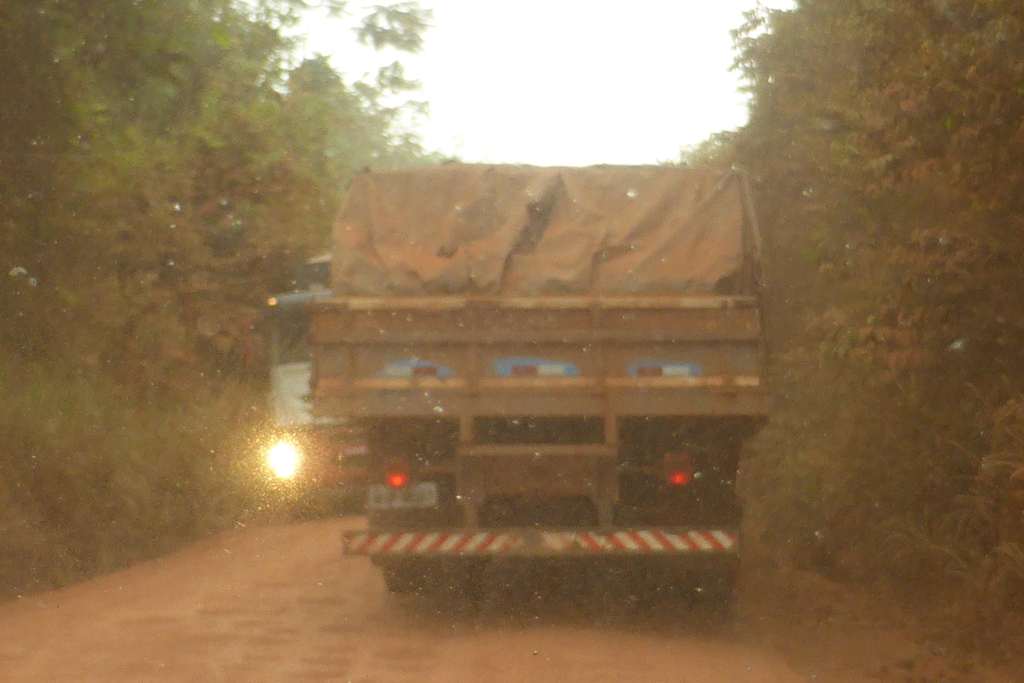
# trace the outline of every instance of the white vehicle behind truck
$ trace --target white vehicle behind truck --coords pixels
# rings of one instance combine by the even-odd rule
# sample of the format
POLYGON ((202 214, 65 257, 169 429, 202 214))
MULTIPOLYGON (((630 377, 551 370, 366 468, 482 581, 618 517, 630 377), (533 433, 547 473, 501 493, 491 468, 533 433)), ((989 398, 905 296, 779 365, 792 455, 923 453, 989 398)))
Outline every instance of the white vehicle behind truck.
MULTIPOLYGON (((362 507, 366 484, 367 445, 363 433, 353 421, 344 415, 314 416, 311 401, 312 364, 308 340, 312 301, 331 297, 325 287, 313 284, 306 289, 276 295, 268 300, 267 317, 269 373, 269 412, 272 426, 262 445, 263 467, 276 492, 299 507, 349 509, 362 507)), ((326 258, 309 262, 308 266, 327 265, 326 258)))

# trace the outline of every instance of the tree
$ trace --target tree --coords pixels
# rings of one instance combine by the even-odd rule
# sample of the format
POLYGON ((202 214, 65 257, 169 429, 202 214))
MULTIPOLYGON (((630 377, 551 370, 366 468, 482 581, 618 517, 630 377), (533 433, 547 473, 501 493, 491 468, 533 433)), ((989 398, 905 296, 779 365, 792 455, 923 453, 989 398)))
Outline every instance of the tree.
MULTIPOLYGON (((736 35, 738 63, 752 97, 750 123, 731 139, 732 154, 757 177, 763 217, 771 227, 774 317, 784 401, 773 437, 777 468, 818 478, 792 525, 804 537, 807 555, 829 570, 865 574, 895 559, 879 530, 901 518, 937 534, 965 513, 962 501, 995 447, 992 436, 1016 403, 1024 375, 1019 349, 1024 342, 1024 214, 1022 176, 1024 93, 1017 87, 1024 72, 1024 8, 1010 1, 804 0, 789 12, 756 10, 736 35)), ((984 558, 1007 538, 982 533, 989 546, 974 554, 984 558)))
MULTIPOLYGON (((241 341, 266 293, 287 287, 290 266, 325 246, 331 219, 346 178, 362 166, 407 164, 425 156, 417 140, 398 129, 399 110, 382 105, 383 97, 410 88, 397 64, 384 71, 376 83, 346 85, 322 56, 295 65, 289 33, 306 4, 295 0, 171 0, 154 4, 117 0, 102 6, 46 0, 33 4, 0 3, 0 66, 9 76, 0 87, 0 241, 4 277, 0 282, 0 306, 15 322, 0 332, 8 345, 30 355, 68 358, 87 367, 114 371, 126 385, 163 390, 173 385, 188 386, 241 360, 241 341)), ((416 51, 429 16, 412 3, 376 8, 362 23, 357 40, 416 51)))

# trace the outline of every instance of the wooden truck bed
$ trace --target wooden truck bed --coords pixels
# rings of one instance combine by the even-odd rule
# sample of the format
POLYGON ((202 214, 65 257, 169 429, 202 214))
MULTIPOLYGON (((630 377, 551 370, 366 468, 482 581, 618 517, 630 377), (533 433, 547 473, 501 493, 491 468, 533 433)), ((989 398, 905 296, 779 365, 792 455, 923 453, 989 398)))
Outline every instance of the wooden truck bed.
POLYGON ((577 415, 603 416, 613 430, 616 415, 764 415, 767 411, 761 321, 755 298, 732 296, 666 297, 540 297, 536 298, 462 297, 348 298, 317 303, 311 334, 315 358, 314 397, 317 405, 331 413, 360 417, 426 416, 577 415))
POLYGON ((618 499, 619 431, 623 419, 637 416, 762 417, 768 412, 759 310, 753 298, 729 296, 668 297, 591 297, 495 298, 478 297, 350 298, 317 303, 311 332, 314 354, 314 405, 330 414, 381 421, 406 418, 446 419, 458 422, 458 446, 449 467, 468 526, 475 526, 480 506, 490 497, 587 495, 593 502, 602 524, 610 523, 618 499), (604 435, 586 443, 492 443, 477 438, 478 420, 521 417, 534 419, 568 416, 600 419, 604 435))

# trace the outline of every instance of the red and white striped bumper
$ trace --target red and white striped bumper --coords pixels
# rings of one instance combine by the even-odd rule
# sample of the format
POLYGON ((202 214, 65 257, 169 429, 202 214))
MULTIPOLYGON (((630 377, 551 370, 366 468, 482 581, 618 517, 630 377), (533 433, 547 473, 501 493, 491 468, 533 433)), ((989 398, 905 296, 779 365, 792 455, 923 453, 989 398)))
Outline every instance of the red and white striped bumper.
POLYGON ((734 553, 738 551, 738 539, 735 532, 720 529, 679 531, 656 529, 638 530, 588 531, 532 530, 486 531, 388 532, 379 533, 349 532, 343 534, 344 554, 382 556, 515 556, 532 557, 586 555, 660 555, 694 553, 734 553))

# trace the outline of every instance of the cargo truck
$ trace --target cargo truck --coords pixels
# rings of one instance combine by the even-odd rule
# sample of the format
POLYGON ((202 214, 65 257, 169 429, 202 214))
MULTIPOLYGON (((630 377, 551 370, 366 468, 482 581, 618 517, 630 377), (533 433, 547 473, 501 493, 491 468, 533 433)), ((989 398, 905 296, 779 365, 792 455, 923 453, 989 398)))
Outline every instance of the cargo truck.
POLYGON ((367 529, 343 535, 344 552, 372 558, 392 592, 424 590, 458 581, 468 590, 491 565, 555 563, 637 573, 727 599, 737 571, 741 515, 735 484, 741 447, 766 421, 769 406, 760 305, 760 239, 747 183, 741 172, 669 167, 542 168, 523 166, 449 164, 430 168, 361 174, 352 181, 335 227, 330 297, 312 304, 313 410, 321 417, 358 419, 368 437, 367 529))

